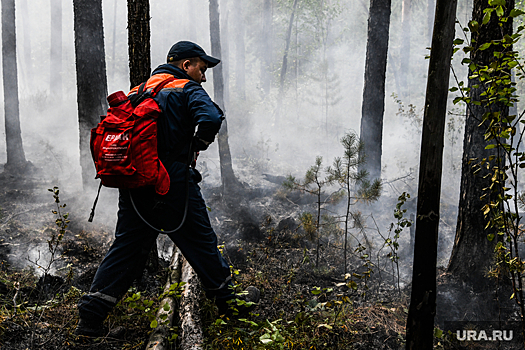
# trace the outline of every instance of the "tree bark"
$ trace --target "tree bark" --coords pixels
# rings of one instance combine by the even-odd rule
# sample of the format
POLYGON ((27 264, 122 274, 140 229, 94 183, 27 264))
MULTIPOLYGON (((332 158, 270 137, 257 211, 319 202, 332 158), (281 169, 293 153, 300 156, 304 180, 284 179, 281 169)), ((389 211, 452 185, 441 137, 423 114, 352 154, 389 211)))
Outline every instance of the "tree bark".
POLYGON ((421 146, 414 255, 411 298, 407 322, 406 350, 433 350, 434 328, 434 320, 436 309, 436 272, 441 183, 443 150, 449 78, 454 34, 457 0, 437 0, 435 20, 428 74, 421 146))
MULTIPOLYGON (((130 89, 141 84, 149 79, 151 75, 150 29, 149 0, 128 0, 128 51, 129 61, 130 83, 130 89)), ((157 271, 159 267, 158 248, 156 240, 152 247, 145 267, 151 271, 157 271)))
MULTIPOLYGON (((233 171, 231 154, 228 139, 228 132, 226 118, 222 124, 221 128, 218 135, 218 141, 220 162, 222 186, 223 194, 231 194, 235 193, 240 185, 233 171)), ((212 57, 221 58, 220 25, 220 20, 218 0, 209 0, 210 32, 212 57)), ((220 107, 224 109, 224 83, 222 65, 220 64, 212 69, 213 75, 214 97, 215 101, 220 107)))
POLYGON ((21 16, 23 25, 23 36, 24 68, 21 70, 24 74, 24 83, 26 87, 30 86, 29 80, 31 79, 32 75, 32 66, 31 43, 31 21, 29 15, 29 11, 27 1, 29 0, 21 0, 20 3, 21 16))
POLYGON ((237 95, 240 100, 246 100, 245 87, 245 74, 246 76, 245 67, 246 63, 245 54, 245 30, 243 8, 243 2, 246 0, 236 0, 235 7, 235 19, 234 23, 236 23, 235 34, 236 59, 235 86, 237 91, 237 95))
POLYGON ((365 69, 361 124, 360 129, 360 136, 361 140, 364 144, 364 151, 366 158, 366 162, 359 166, 362 169, 367 169, 372 179, 381 177, 382 134, 383 126, 386 69, 387 59, 391 5, 391 0, 371 0, 370 5, 368 24, 368 34, 365 69))
MULTIPOLYGON (((170 329, 175 321, 176 321, 175 316, 178 311, 178 301, 175 297, 167 296, 161 300, 159 309, 157 312, 156 317, 158 325, 153 331, 149 338, 149 340, 146 349, 151 350, 165 350, 170 349, 168 339, 170 329), (164 305, 168 305, 169 309, 164 311, 164 305), (164 320, 163 317, 167 317, 164 320)), ((168 280, 164 288, 164 293, 168 293, 170 290, 170 286, 174 283, 179 283, 181 280, 181 276, 182 256, 179 250, 175 245, 170 264, 168 280)))
MULTIPOLYGON (((486 105, 476 105, 472 103, 467 106, 467 113, 464 138, 460 195, 455 241, 449 263, 448 272, 464 281, 476 291, 485 290, 493 285, 486 277, 486 273, 491 266, 496 240, 488 241, 487 235, 495 232, 492 228, 485 229, 487 220, 485 219, 481 209, 490 199, 490 197, 480 198, 484 193, 482 189, 491 185, 491 178, 485 178, 489 171, 484 167, 474 176, 472 167, 474 163, 468 164, 472 158, 487 158, 492 155, 497 155, 497 148, 485 150, 486 142, 484 136, 486 125, 479 126, 483 115, 488 110, 486 105)), ((484 0, 475 0, 473 4, 473 13, 472 18, 480 24, 480 29, 472 34, 472 44, 474 48, 470 57, 473 63, 479 66, 488 66, 494 59, 494 45, 485 50, 478 50, 478 46, 493 40, 501 40, 505 34, 512 35, 512 22, 510 18, 501 28, 495 12, 486 25, 481 25, 484 15, 483 10, 489 7, 488 2, 484 0)), ((468 85, 471 90, 469 96, 472 101, 481 101, 484 88, 477 78, 468 79, 468 85)), ((501 118, 508 114, 508 108, 500 104, 491 105, 491 111, 501 111, 501 118)), ((514 8, 514 0, 508 0, 506 4, 507 12, 514 8)))
POLYGON ((105 114, 107 109, 107 85, 105 56, 101 0, 73 0, 75 40, 76 71, 77 79, 77 94, 80 149, 80 160, 82 171, 82 179, 84 188, 97 185, 94 179, 96 172, 91 156, 89 143, 90 137, 90 130, 97 125, 100 120, 100 116, 105 114))
POLYGON ((279 99, 282 101, 284 90, 284 84, 286 76, 287 71, 288 59, 288 54, 291 40, 291 36, 294 18, 297 6, 298 1, 294 0, 292 12, 290 18, 288 27, 286 35, 285 50, 284 49, 283 59, 280 76, 279 99))
POLYGON ((261 46, 261 71, 260 75, 261 75, 262 88, 265 96, 269 95, 271 84, 270 65, 271 67, 271 48, 272 26, 272 0, 263 0, 262 27, 261 40, 262 45, 261 46))
POLYGON ((150 29, 149 0, 128 0, 128 39, 129 59, 130 81, 130 89, 148 80, 151 74, 150 36, 150 29))
POLYGON ((23 147, 21 133, 19 109, 18 80, 16 49, 15 7, 15 0, 1 0, 2 29, 2 56, 3 78, 4 97, 5 125, 6 140, 7 162, 4 169, 11 171, 23 169, 27 164, 23 147))
POLYGON ((187 283, 184 287, 181 299, 180 314, 181 343, 179 348, 182 350, 199 350, 204 349, 203 343, 204 339, 202 327, 201 306, 204 296, 200 283, 200 281, 195 272, 185 258, 182 267, 182 273, 181 280, 187 283))
POLYGON ((62 0, 50 0, 51 10, 51 29, 50 52, 50 89, 51 93, 59 98, 62 96, 62 0))
POLYGON ((222 32, 221 41, 221 53, 222 55, 221 64, 223 68, 224 86, 224 109, 228 110, 230 106, 230 57, 229 32, 228 22, 230 15, 230 11, 228 7, 228 0, 221 0, 219 5, 223 10, 223 16, 221 16, 221 34, 222 32))

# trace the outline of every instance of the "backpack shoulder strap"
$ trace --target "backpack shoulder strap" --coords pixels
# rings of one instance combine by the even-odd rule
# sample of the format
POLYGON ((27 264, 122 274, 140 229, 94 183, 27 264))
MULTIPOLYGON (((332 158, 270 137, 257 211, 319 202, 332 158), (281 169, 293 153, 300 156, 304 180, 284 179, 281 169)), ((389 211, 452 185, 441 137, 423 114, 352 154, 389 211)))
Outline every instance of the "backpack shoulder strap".
POLYGON ((172 76, 164 80, 155 87, 150 93, 152 97, 156 96, 157 93, 163 89, 166 85, 175 80, 177 80, 172 76))
POLYGON ((134 94, 128 97, 129 100, 134 108, 138 106, 145 98, 144 89, 145 91, 146 82, 142 82, 144 83, 140 84, 138 91, 134 94))
POLYGON ((160 82, 157 86, 155 86, 148 94, 146 88, 147 82, 142 83, 139 87, 137 93, 134 94, 128 97, 133 107, 137 107, 149 94, 149 97, 154 97, 160 91, 168 84, 176 79, 172 76, 160 82))

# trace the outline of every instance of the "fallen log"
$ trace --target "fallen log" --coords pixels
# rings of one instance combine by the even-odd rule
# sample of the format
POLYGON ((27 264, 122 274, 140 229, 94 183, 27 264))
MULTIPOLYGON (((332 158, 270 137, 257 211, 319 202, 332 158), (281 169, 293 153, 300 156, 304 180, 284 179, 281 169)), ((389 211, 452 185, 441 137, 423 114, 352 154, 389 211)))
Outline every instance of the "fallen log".
POLYGON ((187 261, 184 259, 182 267, 182 274, 181 281, 187 282, 183 291, 179 310, 180 318, 180 334, 181 340, 179 350, 203 350, 203 335, 201 313, 201 303, 204 297, 200 282, 196 274, 187 261))
MULTIPOLYGON (((167 295, 167 296, 163 298, 156 316, 157 326, 151 334, 146 349, 149 350, 162 350, 169 349, 169 343, 168 339, 170 335, 170 329, 173 324, 178 305, 178 302, 175 297, 167 295)), ((181 280, 182 255, 177 247, 174 247, 174 250, 169 267, 170 271, 167 282, 164 288, 164 294, 168 294, 170 290, 171 285, 175 283, 179 283, 181 280)))

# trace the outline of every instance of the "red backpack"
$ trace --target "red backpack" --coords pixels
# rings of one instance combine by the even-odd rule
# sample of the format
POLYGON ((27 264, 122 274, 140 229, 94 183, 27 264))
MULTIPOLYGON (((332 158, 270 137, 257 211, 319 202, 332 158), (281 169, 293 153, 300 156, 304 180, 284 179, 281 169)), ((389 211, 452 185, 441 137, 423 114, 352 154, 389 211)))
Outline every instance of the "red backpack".
POLYGON ((141 84, 137 93, 128 97, 121 91, 111 94, 107 99, 110 106, 106 116, 101 116, 101 121, 96 128, 92 128, 90 142, 91 152, 97 172, 96 177, 101 179, 101 185, 117 188, 134 188, 153 185, 157 193, 163 195, 167 193, 170 185, 170 181, 167 171, 158 157, 157 146, 157 120, 162 113, 159 107, 153 98, 164 86, 176 78, 170 77, 147 91, 144 91, 146 83, 141 84))

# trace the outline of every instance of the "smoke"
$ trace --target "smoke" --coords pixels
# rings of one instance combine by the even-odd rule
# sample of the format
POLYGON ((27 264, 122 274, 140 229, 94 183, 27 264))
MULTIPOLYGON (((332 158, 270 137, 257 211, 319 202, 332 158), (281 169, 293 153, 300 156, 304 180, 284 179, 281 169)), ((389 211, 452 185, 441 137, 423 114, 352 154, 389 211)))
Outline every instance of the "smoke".
MULTIPOLYGON (((220 2, 222 16, 228 13, 229 19, 221 34, 229 51, 221 56, 230 58, 224 64, 229 66, 229 102, 225 105, 234 169, 241 180, 253 186, 264 186, 263 173, 285 176, 291 174, 301 178, 318 155, 323 157, 325 166, 330 165, 336 156, 342 156, 341 137, 349 130, 358 131, 360 126, 366 40, 368 3, 349 0, 327 1, 328 8, 320 12, 315 9, 324 2, 300 2, 292 29, 287 73, 283 95, 279 95, 279 78, 291 8, 291 2, 272 1, 270 32, 264 34, 264 1, 249 1, 238 19, 231 0, 220 2), (235 52, 238 26, 245 26, 245 57, 244 66, 235 52), (245 98, 238 92, 234 77, 245 72, 245 98), (272 85, 268 94, 264 87, 265 69, 272 85), (266 35, 270 37, 269 52, 263 50, 262 40, 266 35), (267 61, 271 62, 269 68, 260 66, 267 61)), ((47 3, 32 3, 25 18, 17 11, 18 57, 22 135, 27 158, 37 167, 43 169, 47 181, 74 196, 81 189, 78 143, 78 132, 72 3, 63 2, 62 72, 50 72, 50 10, 47 3), (61 74, 64 89, 58 94, 49 90, 50 74, 61 74)), ((401 7, 394 3, 392 10, 387 71, 383 141, 383 178, 386 182, 399 178, 384 188, 382 205, 371 208, 382 218, 378 225, 383 229, 387 227, 398 195, 405 190, 414 198, 417 194, 420 133, 427 73, 428 35, 427 8, 413 3, 408 81, 409 95, 400 102, 405 111, 400 113, 399 105, 391 95, 400 95, 397 78, 402 40, 401 7)), ((170 45, 180 40, 195 40, 210 54, 208 2, 204 0, 178 1, 161 0, 150 2, 152 69, 165 62, 170 45)), ((442 199, 443 203, 441 232, 443 237, 441 260, 445 264, 454 230, 456 206, 458 202, 463 110, 455 110, 457 115, 449 115, 445 149, 442 199)), ((128 90, 127 9, 124 3, 116 1, 103 1, 108 86, 108 92, 128 90)), ((199 169, 206 174, 204 186, 216 186, 221 182, 217 145, 216 141, 200 158, 199 169)), ((115 223, 116 192, 104 188, 95 220, 111 226, 115 223)), ((82 208, 89 208, 96 193, 88 193, 82 200, 82 208)), ((213 98, 213 77, 209 71, 208 80, 203 86, 213 98)), ((470 18, 468 6, 460 6, 458 18, 470 18)), ((0 141, 0 164, 6 161, 4 141, 0 141)), ((462 77, 465 71, 455 60, 455 68, 462 77)), ((0 134, 5 141, 5 134, 1 125, 0 134)), ((409 242, 404 235, 402 244, 409 242)))

